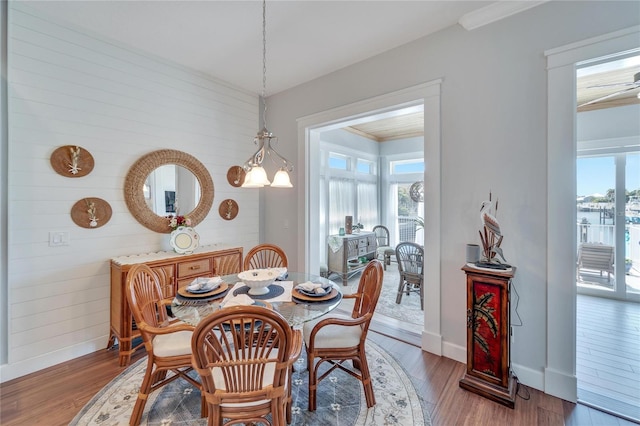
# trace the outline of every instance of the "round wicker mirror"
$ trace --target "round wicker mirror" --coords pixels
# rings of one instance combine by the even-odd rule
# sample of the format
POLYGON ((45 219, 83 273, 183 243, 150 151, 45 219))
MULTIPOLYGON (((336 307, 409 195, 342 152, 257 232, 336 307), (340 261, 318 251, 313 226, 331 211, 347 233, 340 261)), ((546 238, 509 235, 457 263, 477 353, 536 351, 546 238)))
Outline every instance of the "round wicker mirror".
POLYGON ((158 167, 169 164, 180 165, 194 174, 200 186, 200 198, 195 208, 190 212, 181 214, 190 218, 193 226, 199 224, 208 214, 213 203, 214 195, 214 187, 212 179, 207 169, 201 162, 191 155, 177 150, 164 149, 149 153, 137 160, 131 167, 126 175, 124 190, 125 200, 128 208, 137 221, 149 229, 161 233, 170 233, 171 229, 166 218, 155 213, 148 205, 145 198, 144 186, 148 176, 158 167))

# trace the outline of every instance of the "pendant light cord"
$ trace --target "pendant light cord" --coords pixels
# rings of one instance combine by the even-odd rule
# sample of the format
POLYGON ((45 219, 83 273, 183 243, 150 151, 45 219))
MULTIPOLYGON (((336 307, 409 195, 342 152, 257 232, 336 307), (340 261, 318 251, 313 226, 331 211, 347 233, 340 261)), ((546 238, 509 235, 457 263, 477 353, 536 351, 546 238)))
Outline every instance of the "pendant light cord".
POLYGON ((262 35, 263 41, 263 70, 262 91, 263 113, 263 126, 266 131, 267 127, 267 118, 266 93, 266 0, 263 0, 263 27, 262 35))

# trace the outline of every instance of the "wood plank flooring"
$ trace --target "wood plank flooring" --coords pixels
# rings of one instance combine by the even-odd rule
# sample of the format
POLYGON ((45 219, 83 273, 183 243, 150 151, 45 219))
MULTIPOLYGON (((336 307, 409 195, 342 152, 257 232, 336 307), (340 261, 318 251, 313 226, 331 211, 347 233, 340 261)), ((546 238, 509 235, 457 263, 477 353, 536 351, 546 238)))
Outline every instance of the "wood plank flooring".
POLYGON ((603 409, 640 422, 640 304, 583 295, 578 295, 577 300, 576 349, 576 374, 578 386, 578 399, 580 403, 603 409))
MULTIPOLYGON (((514 410, 510 409, 459 387, 458 382, 465 372, 465 365, 449 359, 424 352, 417 346, 371 331, 369 337, 394 356, 407 372, 431 414, 434 426, 466 425, 553 426, 632 426, 631 422, 609 415, 585 406, 569 403, 524 386, 520 387, 514 410)), ((123 371, 124 367, 118 367, 118 355, 116 350, 102 350, 5 383, 0 384, 0 422, 3 426, 44 425, 50 426, 67 425, 87 401, 112 379, 123 371)), ((134 361, 144 356, 144 349, 133 355, 134 361)))

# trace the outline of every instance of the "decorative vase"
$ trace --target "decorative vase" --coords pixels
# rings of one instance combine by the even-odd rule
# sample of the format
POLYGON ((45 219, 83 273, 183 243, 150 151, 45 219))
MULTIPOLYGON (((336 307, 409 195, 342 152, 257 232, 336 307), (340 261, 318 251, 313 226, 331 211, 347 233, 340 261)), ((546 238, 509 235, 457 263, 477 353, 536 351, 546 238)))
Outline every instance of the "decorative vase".
POLYGON ((180 226, 170 233, 170 242, 171 246, 176 253, 183 254, 191 254, 199 245, 199 236, 195 230, 191 227, 180 226))

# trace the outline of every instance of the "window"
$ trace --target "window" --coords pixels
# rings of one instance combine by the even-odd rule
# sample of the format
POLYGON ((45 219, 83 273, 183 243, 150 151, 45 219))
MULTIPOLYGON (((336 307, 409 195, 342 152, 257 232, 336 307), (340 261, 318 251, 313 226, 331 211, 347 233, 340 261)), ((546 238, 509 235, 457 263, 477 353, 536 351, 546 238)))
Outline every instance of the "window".
POLYGON ((390 173, 393 175, 415 173, 424 173, 424 159, 420 159, 402 160, 390 162, 390 173))
POLYGON ((349 157, 338 153, 330 152, 329 155, 329 168, 333 169, 344 170, 349 170, 349 157))
POLYGON ((374 175, 376 174, 375 165, 376 164, 372 161, 367 160, 358 158, 357 160, 357 164, 356 168, 358 173, 360 173, 374 175))

